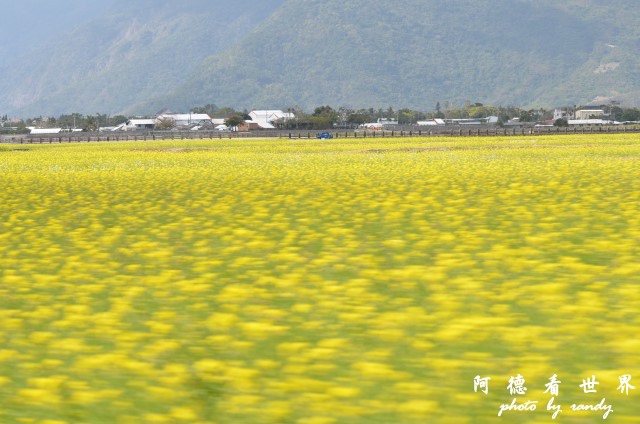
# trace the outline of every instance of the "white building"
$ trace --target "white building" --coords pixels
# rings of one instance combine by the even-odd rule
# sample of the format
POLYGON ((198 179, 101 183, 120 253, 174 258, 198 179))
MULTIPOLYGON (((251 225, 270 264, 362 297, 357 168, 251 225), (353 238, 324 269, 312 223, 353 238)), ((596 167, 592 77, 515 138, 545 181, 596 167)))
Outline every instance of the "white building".
POLYGON ((183 127, 195 125, 212 124, 211 118, 208 114, 194 113, 181 114, 173 113, 164 113, 157 116, 156 121, 164 120, 168 119, 174 121, 176 127, 183 127))
POLYGON ((583 120, 592 119, 604 116, 605 114, 604 110, 600 109, 583 109, 585 110, 580 110, 576 111, 575 115, 575 119, 578 120, 583 120))
POLYGON ((383 128, 388 126, 390 127, 399 125, 398 124, 398 120, 386 118, 378 118, 377 123, 381 125, 382 125, 383 128))
POLYGON ((570 111, 561 109, 555 109, 554 112, 553 119, 554 121, 560 119, 574 119, 573 115, 570 111))
POLYGON ((446 124, 445 123, 444 119, 436 118, 435 119, 423 121, 417 121, 416 125, 421 126, 436 126, 440 125, 444 126, 446 124))
POLYGON ((30 134, 34 135, 47 134, 58 134, 62 132, 62 128, 42 128, 28 127, 26 128, 30 130, 30 134))
POLYGON ((135 119, 130 119, 124 123, 117 126, 113 131, 128 131, 147 130, 151 130, 155 127, 156 119, 150 118, 133 118, 135 119))
POLYGON ((281 110, 255 110, 249 113, 252 122, 256 123, 262 128, 266 129, 270 128, 274 128, 280 124, 285 124, 289 120, 295 119, 295 114, 288 112, 284 112, 281 110))
POLYGON ((568 120, 568 124, 572 126, 592 126, 613 125, 618 125, 621 123, 614 121, 601 119, 597 119, 582 119, 568 120))

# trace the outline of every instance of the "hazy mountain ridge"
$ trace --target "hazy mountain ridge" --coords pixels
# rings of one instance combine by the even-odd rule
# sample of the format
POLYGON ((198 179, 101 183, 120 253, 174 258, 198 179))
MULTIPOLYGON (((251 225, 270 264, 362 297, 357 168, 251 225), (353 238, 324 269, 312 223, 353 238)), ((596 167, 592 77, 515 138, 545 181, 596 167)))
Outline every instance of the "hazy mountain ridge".
POLYGON ((186 0, 178 5, 174 2, 143 1, 129 2, 113 1, 107 13, 64 34, 50 47, 32 52, 30 56, 12 65, 11 71, 6 73, 0 84, 0 108, 35 114, 49 114, 76 110, 113 113, 125 110, 139 101, 152 98, 169 91, 188 78, 194 67, 207 57, 216 54, 233 45, 273 11, 281 0, 251 0, 216 6, 217 2, 202 0, 186 0))
POLYGON ((138 1, 125 8, 125 1, 117 0, 102 17, 86 24, 56 44, 55 53, 25 62, 0 83, 0 110, 47 113, 64 111, 109 112, 131 111, 149 113, 165 107, 180 110, 207 103, 244 108, 311 107, 323 104, 357 107, 412 107, 430 110, 436 102, 469 100, 498 104, 555 106, 615 97, 633 102, 640 91, 640 31, 636 28, 640 13, 633 0, 569 0, 562 2, 551 0, 401 0, 391 3, 374 0, 284 0, 236 2, 189 0, 182 3, 138 1))
POLYGON ((56 39, 69 31, 79 22, 84 22, 94 19, 107 10, 116 0, 93 1, 81 0, 23 0, 19 1, 3 1, 0 19, 0 61, 28 54, 37 49, 49 45, 51 39, 56 39))

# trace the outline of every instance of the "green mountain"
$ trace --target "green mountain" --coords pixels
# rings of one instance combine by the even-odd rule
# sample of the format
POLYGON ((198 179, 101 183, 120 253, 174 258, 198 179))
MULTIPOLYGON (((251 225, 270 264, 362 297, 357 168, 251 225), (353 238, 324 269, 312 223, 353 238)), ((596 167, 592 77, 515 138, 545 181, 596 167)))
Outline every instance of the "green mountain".
POLYGON ((438 101, 460 104, 466 100, 493 104, 544 107, 605 102, 614 98, 636 107, 640 88, 640 11, 635 0, 398 0, 390 3, 377 0, 265 0, 225 1, 185 0, 180 3, 158 0, 113 0, 105 12, 53 41, 46 50, 0 69, 0 111, 40 114, 64 112, 124 112, 151 113, 163 108, 181 110, 207 103, 240 108, 285 108, 297 106, 307 109, 323 104, 354 107, 408 107, 431 111, 438 101))
POLYGON ((263 24, 231 50, 208 59, 195 73, 191 80, 155 103, 184 105, 207 102, 254 107, 331 105, 335 106, 370 107, 403 106, 430 109, 439 101, 462 102, 467 100, 498 104, 550 106, 587 103, 595 99, 632 97, 640 91, 640 39, 637 27, 640 14, 635 2, 627 0, 578 0, 558 2, 554 0, 400 0, 393 2, 354 0, 347 2, 336 0, 289 0, 263 24))

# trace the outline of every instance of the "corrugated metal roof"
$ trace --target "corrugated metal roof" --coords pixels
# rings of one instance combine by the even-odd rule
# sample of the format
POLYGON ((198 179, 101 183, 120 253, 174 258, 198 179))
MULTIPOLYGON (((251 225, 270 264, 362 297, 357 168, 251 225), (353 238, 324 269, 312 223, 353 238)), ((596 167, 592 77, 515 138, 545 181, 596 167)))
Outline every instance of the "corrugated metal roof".
POLYGON ((155 119, 130 119, 127 123, 127 125, 155 125, 156 121, 155 119))
POLYGON ((57 134, 61 132, 63 130, 60 128, 33 128, 30 130, 30 134, 57 134))
POLYGON ((295 114, 288 112, 284 112, 281 110, 255 110, 249 113, 249 114, 255 122, 265 122, 274 121, 282 119, 295 119, 295 114))
POLYGON ((166 118, 173 119, 176 121, 186 121, 197 122, 205 120, 211 120, 210 116, 207 114, 191 113, 193 114, 163 114, 157 117, 160 118, 166 118))
POLYGON ((608 125, 613 123, 613 122, 609 120, 597 119, 571 119, 567 121, 569 125, 608 125))

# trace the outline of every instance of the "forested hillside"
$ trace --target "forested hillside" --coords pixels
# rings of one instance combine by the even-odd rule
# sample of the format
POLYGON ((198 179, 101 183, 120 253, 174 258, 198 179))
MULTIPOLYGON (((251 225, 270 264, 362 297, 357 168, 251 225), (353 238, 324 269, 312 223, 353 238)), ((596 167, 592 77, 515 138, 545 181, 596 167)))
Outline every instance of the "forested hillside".
POLYGON ((481 101, 497 104, 542 105, 585 103, 600 97, 621 97, 640 88, 638 77, 640 44, 635 24, 640 16, 633 2, 620 0, 606 3, 591 1, 570 2, 536 1, 401 0, 392 3, 362 0, 349 1, 325 0, 321 1, 289 1, 263 25, 231 51, 211 58, 200 68, 193 79, 156 104, 201 102, 212 99, 219 103, 237 105, 320 105, 376 106, 401 105, 412 107, 432 106, 438 101, 481 101))
POLYGON ((181 2, 113 0, 105 12, 52 42, 47 49, 4 68, 0 88, 0 112, 57 113, 76 111, 89 113, 152 112, 165 108, 184 110, 201 103, 242 108, 309 108, 323 104, 353 107, 404 107, 431 109, 438 101, 462 104, 465 100, 495 104, 546 107, 618 100, 635 107, 640 89, 640 12, 634 0, 569 0, 561 2, 553 0, 401 0, 386 2, 379 0, 249 0, 239 2, 191 0, 181 2))

